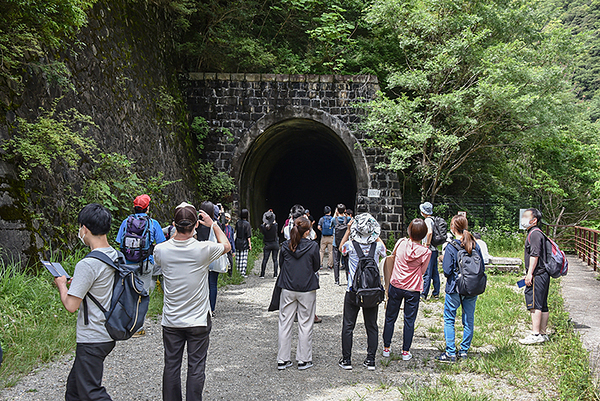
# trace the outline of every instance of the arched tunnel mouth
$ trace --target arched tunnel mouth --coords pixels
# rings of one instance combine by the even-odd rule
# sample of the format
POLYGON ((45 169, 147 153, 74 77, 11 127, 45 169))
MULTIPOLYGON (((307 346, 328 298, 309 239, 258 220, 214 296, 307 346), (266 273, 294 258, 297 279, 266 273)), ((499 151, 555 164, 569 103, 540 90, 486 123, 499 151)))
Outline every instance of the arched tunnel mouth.
POLYGON ((262 214, 271 208, 276 215, 280 228, 287 218, 291 207, 295 204, 300 204, 311 211, 311 215, 317 220, 323 215, 323 208, 327 205, 334 209, 338 203, 343 203, 348 208, 354 209, 357 190, 356 167, 351 154, 347 146, 336 132, 320 122, 302 118, 293 118, 271 125, 252 144, 243 161, 239 182, 240 196, 239 208, 249 208, 251 225, 256 228, 262 223, 262 214))

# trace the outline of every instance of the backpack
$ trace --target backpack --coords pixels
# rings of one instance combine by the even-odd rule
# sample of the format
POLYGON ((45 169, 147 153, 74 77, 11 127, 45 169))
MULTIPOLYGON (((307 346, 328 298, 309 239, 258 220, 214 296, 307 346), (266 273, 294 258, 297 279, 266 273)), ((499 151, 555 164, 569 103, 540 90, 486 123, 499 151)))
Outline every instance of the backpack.
POLYGON ((372 244, 368 254, 365 256, 359 244, 353 241, 353 245, 358 255, 359 259, 352 284, 352 291, 356 296, 355 305, 365 308, 377 307, 384 299, 385 292, 381 282, 379 267, 377 261, 375 260, 376 242, 372 244))
POLYGON ((340 222, 340 218, 336 217, 335 225, 334 230, 334 236, 336 245, 339 246, 343 244, 340 244, 340 243, 344 236, 348 227, 347 228, 348 221, 346 217, 343 217, 343 222, 340 222))
POLYGON ((485 291, 487 282, 487 277, 485 273, 485 267, 480 255, 480 253, 473 249, 470 255, 466 250, 455 241, 451 241, 451 245, 457 249, 458 255, 457 266, 455 270, 457 278, 456 281, 456 289, 460 295, 469 296, 474 296, 482 294, 485 291))
POLYGON ((128 267, 120 254, 118 260, 114 261, 104 253, 100 251, 92 251, 85 257, 99 260, 114 268, 115 273, 112 296, 109 309, 107 311, 100 302, 89 293, 83 298, 84 323, 89 324, 87 298, 89 298, 104 314, 106 318, 105 326, 107 331, 111 338, 117 341, 128 339, 142 327, 149 305, 149 297, 148 293, 145 289, 142 281, 135 272, 128 267))
POLYGON ((552 278, 559 278, 566 275, 568 272, 568 261, 564 253, 553 240, 551 240, 541 229, 537 228, 529 233, 527 240, 529 241, 531 233, 536 230, 539 230, 542 234, 545 240, 543 245, 544 255, 541 259, 544 265, 544 268, 552 278))
POLYGON ((148 258, 152 252, 152 245, 153 241, 152 234, 152 220, 147 216, 137 216, 134 213, 127 218, 125 231, 121 240, 120 248, 123 253, 126 260, 135 263, 142 262, 148 258))
POLYGON ((446 242, 447 238, 447 224, 446 220, 440 217, 433 217, 432 215, 431 219, 433 220, 432 228, 432 232, 431 245, 436 247, 441 245, 446 242))
POLYGON ((332 236, 334 233, 332 220, 332 216, 327 216, 327 215, 323 217, 322 235, 327 236, 332 236))

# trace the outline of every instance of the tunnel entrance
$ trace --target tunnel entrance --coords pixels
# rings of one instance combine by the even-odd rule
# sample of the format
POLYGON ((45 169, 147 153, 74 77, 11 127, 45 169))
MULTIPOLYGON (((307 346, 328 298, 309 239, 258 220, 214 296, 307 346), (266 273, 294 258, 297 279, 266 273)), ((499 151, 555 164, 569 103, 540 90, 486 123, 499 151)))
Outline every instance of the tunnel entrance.
POLYGON ((290 208, 297 203, 311 210, 311 214, 317 221, 323 215, 323 206, 328 205, 334 208, 339 202, 354 210, 357 190, 357 173, 355 164, 347 146, 337 133, 326 125, 310 119, 300 118, 293 118, 273 124, 254 140, 244 158, 239 178, 240 191, 239 208, 249 208, 252 227, 258 227, 262 221, 262 214, 269 209, 274 209, 280 228, 287 218, 290 208))

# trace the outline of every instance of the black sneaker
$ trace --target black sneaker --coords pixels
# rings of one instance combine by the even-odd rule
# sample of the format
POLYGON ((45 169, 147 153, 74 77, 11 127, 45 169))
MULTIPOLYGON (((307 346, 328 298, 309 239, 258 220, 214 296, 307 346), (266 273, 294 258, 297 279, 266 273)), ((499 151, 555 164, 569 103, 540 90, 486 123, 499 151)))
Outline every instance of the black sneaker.
POLYGON ((304 370, 312 367, 313 365, 312 361, 307 361, 309 362, 299 362, 298 365, 298 369, 300 370, 304 370))
POLYGON ((437 358, 438 361, 444 363, 455 363, 456 361, 456 356, 454 355, 449 354, 446 352, 444 352, 438 357, 437 358))
POLYGON ((363 366, 367 368, 368 370, 373 371, 375 370, 375 361, 376 360, 367 358, 363 363, 363 366))
POLYGON ((292 366, 293 365, 292 361, 278 361, 278 370, 284 370, 287 368, 292 366))
POLYGON ((347 370, 352 370, 352 367, 351 360, 345 360, 342 356, 342 359, 341 357, 338 364, 342 369, 347 370))

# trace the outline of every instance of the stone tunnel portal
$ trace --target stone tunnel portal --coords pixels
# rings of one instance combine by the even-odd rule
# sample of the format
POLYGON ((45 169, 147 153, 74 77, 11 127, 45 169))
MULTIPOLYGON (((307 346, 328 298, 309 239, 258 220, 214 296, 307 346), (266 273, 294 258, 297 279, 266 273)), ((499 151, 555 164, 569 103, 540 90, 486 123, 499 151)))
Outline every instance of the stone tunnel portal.
POLYGON ((311 214, 317 221, 323 215, 323 206, 328 205, 333 208, 339 203, 343 203, 348 207, 354 209, 357 190, 357 174, 355 164, 346 144, 332 129, 317 121, 301 118, 292 118, 272 125, 256 138, 244 158, 239 177, 240 199, 240 208, 248 208, 250 212, 250 220, 253 227, 258 227, 262 222, 262 214, 269 209, 274 209, 280 228, 287 218, 290 208, 297 203, 311 210, 311 214))

